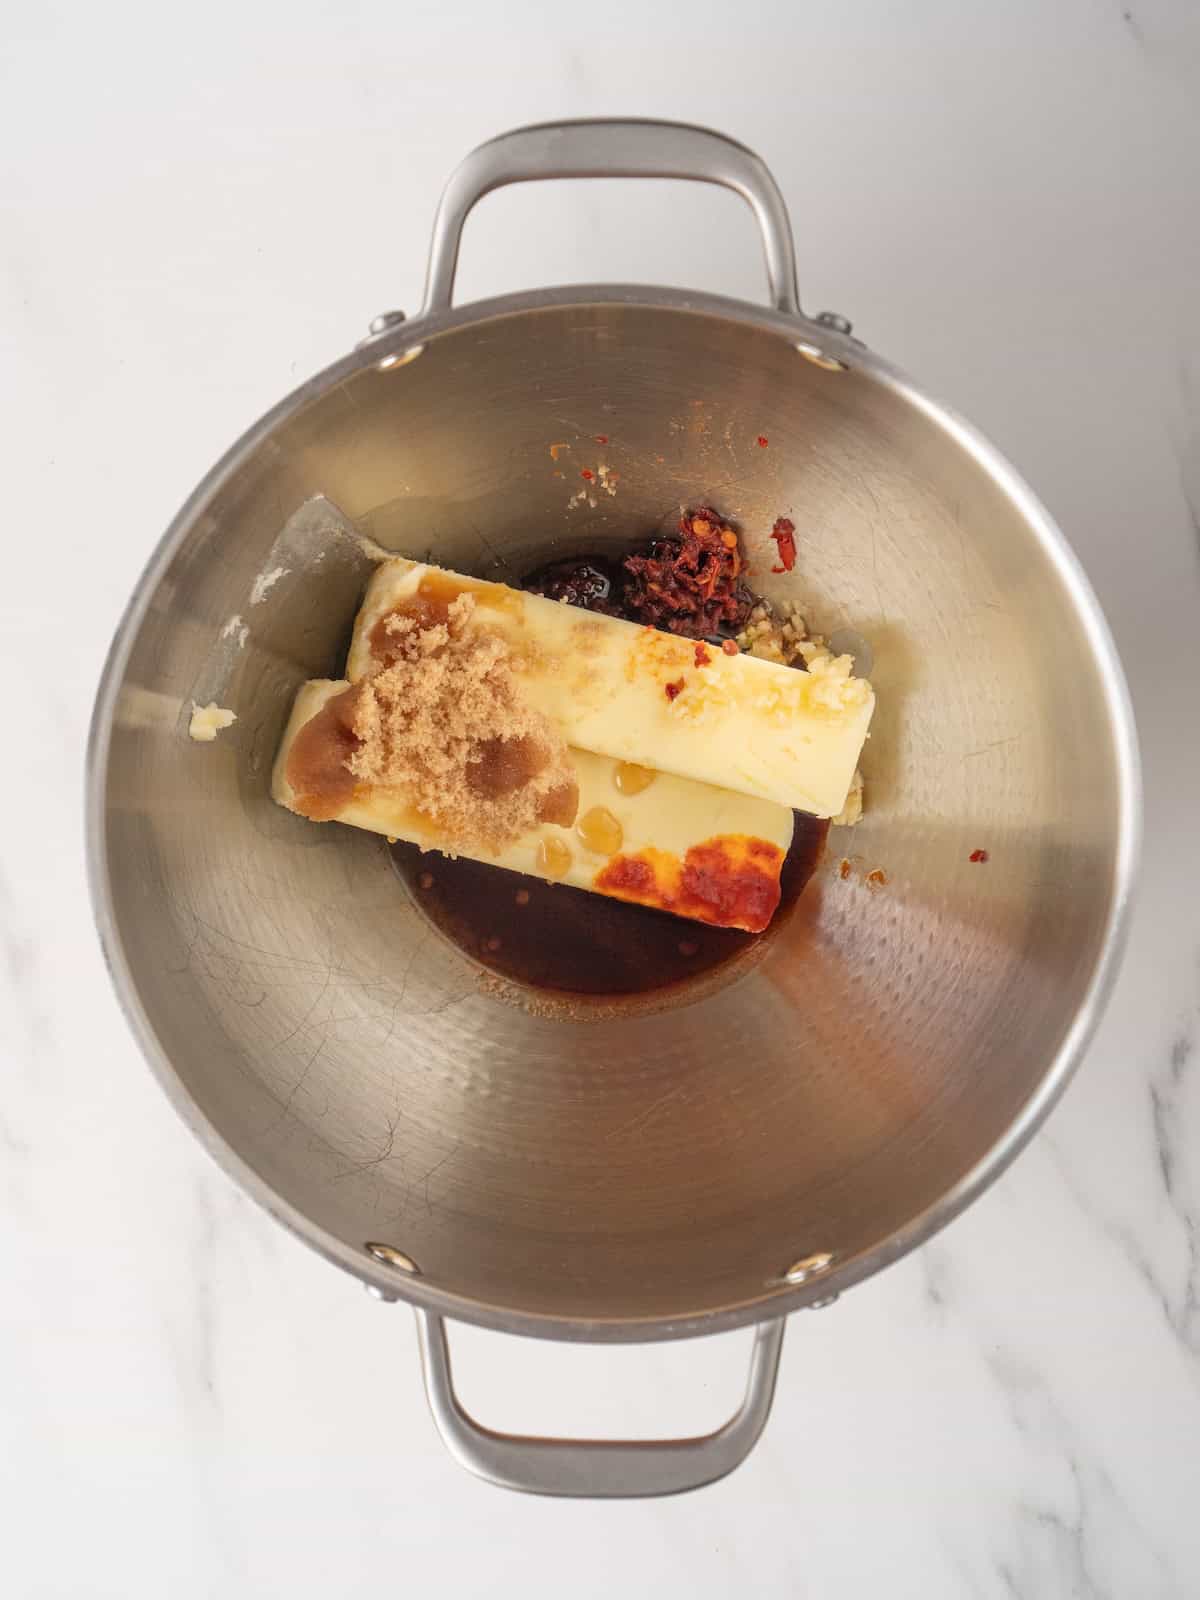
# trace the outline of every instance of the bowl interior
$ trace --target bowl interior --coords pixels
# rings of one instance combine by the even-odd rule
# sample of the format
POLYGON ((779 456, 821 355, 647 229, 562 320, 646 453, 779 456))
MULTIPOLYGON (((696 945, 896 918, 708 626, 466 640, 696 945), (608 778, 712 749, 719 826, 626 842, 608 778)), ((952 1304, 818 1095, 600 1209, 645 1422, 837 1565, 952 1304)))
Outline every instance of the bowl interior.
POLYGON ((428 337, 419 356, 337 375, 247 451, 191 509, 131 616, 101 734, 101 874, 111 906, 109 941, 138 1018, 203 1122, 324 1249, 358 1262, 368 1241, 388 1242, 419 1263, 427 1292, 462 1296, 467 1314, 647 1324, 763 1305, 798 1258, 831 1255, 831 1282, 887 1251, 1009 1137, 1043 1092, 1095 977, 1118 895, 1125 816, 1112 685, 1069 569, 1037 536, 1019 489, 981 451, 865 360, 844 372, 815 367, 780 330, 727 313, 619 303, 575 303, 512 311, 428 337), (488 991, 469 962, 428 929, 375 838, 289 816, 269 800, 270 767, 293 690, 306 676, 336 675, 368 566, 357 537, 469 571, 506 576, 553 555, 622 545, 706 501, 742 525, 760 589, 798 602, 817 631, 854 628, 872 643, 878 710, 863 762, 868 810, 859 828, 832 831, 825 865, 758 965, 717 991, 668 1010, 585 1021, 537 1012, 488 991), (239 719, 211 745, 188 739, 190 704, 215 699, 239 719), (795 520, 800 558, 792 574, 775 574, 770 528, 781 513, 795 520))

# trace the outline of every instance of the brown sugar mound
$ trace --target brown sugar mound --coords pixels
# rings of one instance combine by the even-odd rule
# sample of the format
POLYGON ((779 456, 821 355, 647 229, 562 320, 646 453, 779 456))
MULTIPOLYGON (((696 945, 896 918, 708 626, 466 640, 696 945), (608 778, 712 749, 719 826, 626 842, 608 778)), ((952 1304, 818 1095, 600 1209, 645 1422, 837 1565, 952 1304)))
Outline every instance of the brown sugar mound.
POLYGON ((397 611, 384 620, 388 649, 380 669, 359 684, 352 729, 360 744, 346 763, 358 783, 397 790, 444 838, 447 849, 484 848, 495 854, 543 821, 571 825, 578 806, 577 783, 564 738, 545 717, 522 700, 506 642, 476 625, 474 597, 465 593, 453 601, 443 623, 397 611))

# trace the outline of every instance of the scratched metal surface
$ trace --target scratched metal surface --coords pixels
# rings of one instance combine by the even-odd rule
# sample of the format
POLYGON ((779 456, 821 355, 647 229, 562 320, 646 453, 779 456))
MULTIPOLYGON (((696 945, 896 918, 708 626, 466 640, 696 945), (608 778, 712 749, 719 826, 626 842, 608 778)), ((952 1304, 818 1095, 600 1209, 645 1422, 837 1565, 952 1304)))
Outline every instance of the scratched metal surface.
POLYGON ((106 779, 115 925, 146 1025, 212 1134, 328 1248, 360 1253, 366 1239, 386 1239, 420 1262, 426 1284, 464 1298, 459 1313, 588 1319, 676 1319, 765 1303, 788 1263, 818 1249, 848 1263, 882 1249, 987 1155, 1037 1088, 1089 981, 1111 907, 1117 804, 1113 737, 1097 668, 1067 593, 1008 496, 959 445, 870 372, 821 372, 775 333, 734 318, 612 303, 528 311, 443 333, 410 365, 351 376, 286 422, 206 507, 156 585, 134 639, 117 708, 106 779), (721 992, 665 1013, 587 1022, 544 1016, 484 990, 469 962, 428 930, 372 837, 287 816, 268 799, 269 770, 292 690, 304 677, 336 672, 367 567, 355 537, 500 577, 549 556, 621 542, 671 518, 680 502, 710 501, 742 525, 762 589, 799 600, 815 628, 855 627, 872 642, 879 709, 866 753, 867 815, 859 830, 834 838, 826 865, 763 963, 721 992), (192 699, 231 706, 239 720, 211 746, 191 743, 185 729, 192 699), (795 518, 801 554, 794 574, 770 576, 769 528, 780 513, 795 518), (585 488, 602 463, 618 475, 615 495, 585 488), (889 881, 873 893, 863 875, 878 865, 889 881), (993 857, 986 873, 967 860, 981 846, 993 857))

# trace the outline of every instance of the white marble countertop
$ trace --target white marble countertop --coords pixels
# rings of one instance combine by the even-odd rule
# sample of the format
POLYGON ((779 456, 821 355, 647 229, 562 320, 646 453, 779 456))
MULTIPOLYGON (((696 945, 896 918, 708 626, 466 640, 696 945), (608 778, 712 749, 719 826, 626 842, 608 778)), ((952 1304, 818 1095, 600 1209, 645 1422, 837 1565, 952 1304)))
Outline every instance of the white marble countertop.
MULTIPOLYGON (((1 600, 10 757, 3 786, 0 1161, 0 1582, 14 1600, 389 1593, 873 1597, 1156 1597, 1200 1594, 1200 1104, 1196 686, 1200 672, 1200 17, 1189 0, 918 0, 915 5, 626 4, 208 4, 186 10, 115 0, 101 8, 47 5, 9 12, 0 76, 6 574, 1 600), (375 1303, 263 1217, 201 1153, 143 1067, 109 991, 86 905, 79 800, 89 705, 110 631, 151 545, 193 483, 239 431, 295 382, 349 348, 375 311, 417 303, 429 222, 444 174, 479 139, 519 122, 607 111, 711 121, 762 151, 793 208, 805 304, 849 313, 863 336, 981 424, 1018 463, 1068 531, 1107 610, 1130 675, 1147 773, 1144 881, 1123 976, 1083 1069, 1046 1129, 999 1185, 936 1242, 821 1313, 793 1318, 773 1420, 748 1465, 720 1486, 673 1502, 608 1505, 530 1501, 473 1482, 444 1453, 424 1408, 411 1317, 375 1303)), ((757 243, 731 197, 688 189, 662 226, 623 226, 628 193, 561 187, 489 200, 467 234, 462 297, 556 280, 645 277, 759 296, 757 243)), ((611 1406, 634 1432, 690 1431, 717 1422, 739 1392, 748 1336, 637 1351, 529 1346, 468 1330, 458 1340, 465 1397, 498 1426, 586 1430, 611 1406)))

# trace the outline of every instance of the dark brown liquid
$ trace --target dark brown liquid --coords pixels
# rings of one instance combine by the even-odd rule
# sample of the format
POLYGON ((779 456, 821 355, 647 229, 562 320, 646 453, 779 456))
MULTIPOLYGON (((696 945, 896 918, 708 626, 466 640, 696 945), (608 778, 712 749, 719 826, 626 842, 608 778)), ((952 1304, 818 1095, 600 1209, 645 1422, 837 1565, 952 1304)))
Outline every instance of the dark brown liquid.
MULTIPOLYGON (((550 883, 502 868, 420 851, 416 846, 400 842, 390 848, 395 865, 430 920, 457 945, 494 972, 523 985, 580 995, 603 996, 643 994, 691 979, 727 963, 764 936, 715 927, 565 885, 550 883)), ((792 843, 781 869, 781 901, 772 924, 777 925, 801 893, 820 861, 829 823, 797 811, 792 843)))

